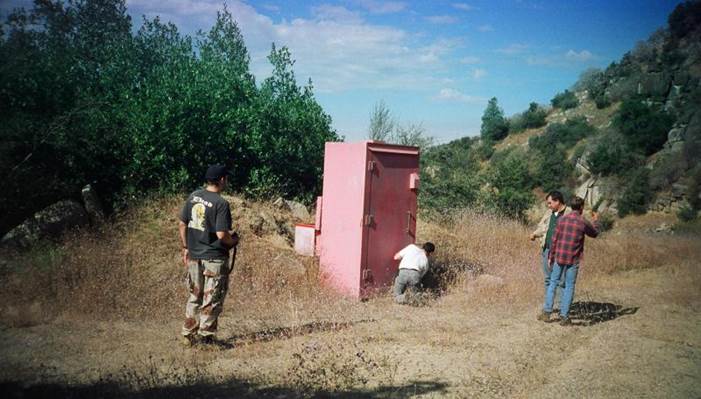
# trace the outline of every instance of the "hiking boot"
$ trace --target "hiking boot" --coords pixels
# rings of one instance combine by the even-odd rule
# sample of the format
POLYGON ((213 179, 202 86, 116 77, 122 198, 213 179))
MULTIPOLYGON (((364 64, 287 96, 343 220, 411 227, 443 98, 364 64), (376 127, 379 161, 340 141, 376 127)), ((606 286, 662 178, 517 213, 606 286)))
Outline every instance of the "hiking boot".
POLYGON ((216 343, 214 335, 208 335, 204 336, 200 336, 199 339, 198 343, 204 345, 211 345, 216 343))
POLYGON ((549 322, 551 313, 543 311, 537 318, 537 320, 545 322, 549 322))
POLYGON ((559 323, 562 326, 568 326, 572 325, 571 319, 568 317, 562 317, 561 315, 559 323))
POLYGON ((195 336, 191 334, 192 335, 187 335, 181 336, 180 341, 181 344, 186 347, 191 347, 196 344, 197 341, 195 336))

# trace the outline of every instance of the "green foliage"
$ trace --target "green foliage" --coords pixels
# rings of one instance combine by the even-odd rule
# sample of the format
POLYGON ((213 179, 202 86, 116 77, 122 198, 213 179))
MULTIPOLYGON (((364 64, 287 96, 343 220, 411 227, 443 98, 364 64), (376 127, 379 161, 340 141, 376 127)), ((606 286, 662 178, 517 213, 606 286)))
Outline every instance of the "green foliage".
POLYGON ((534 201, 532 190, 534 182, 528 170, 528 164, 526 155, 522 151, 512 150, 501 153, 497 153, 493 156, 487 179, 489 184, 494 190, 487 195, 483 202, 485 206, 498 213, 517 218, 523 218, 526 210, 531 206, 534 201))
POLYGON ((536 102, 531 102, 527 111, 520 114, 514 115, 509 121, 511 131, 518 132, 530 128, 536 128, 544 126, 546 123, 545 119, 547 115, 546 109, 541 108, 536 102))
POLYGON ((478 198, 479 186, 477 175, 479 170, 478 157, 475 147, 476 140, 465 137, 446 144, 429 148, 422 156, 422 166, 421 175, 423 180, 419 198, 422 208, 443 211, 468 207, 475 204, 478 198))
POLYGON ((614 227, 615 221, 614 216, 607 212, 602 212, 604 213, 599 214, 599 220, 600 232, 605 232, 610 230, 614 227))
POLYGON ((690 33, 696 30, 698 30, 701 25, 701 2, 691 0, 693 1, 686 1, 678 5, 668 17, 669 28, 673 36, 678 39, 685 37, 690 33))
POLYGON ((529 147, 542 153, 546 154, 555 147, 563 149, 568 149, 572 147, 582 139, 594 133, 596 129, 588 123, 584 117, 576 117, 561 123, 551 123, 546 129, 543 135, 539 136, 534 136, 529 139, 529 147))
POLYGON ((683 206, 678 210, 677 215, 680 221, 685 222, 689 222, 697 218, 698 212, 697 210, 692 208, 692 207, 687 206, 683 206))
POLYGON ((274 73, 258 87, 249 69, 249 56, 237 24, 225 7, 212 28, 195 39, 180 34, 174 25, 161 23, 159 19, 147 20, 135 34, 123 0, 90 0, 73 2, 38 2, 32 11, 19 10, 10 15, 0 37, 0 159, 0 174, 7 177, 0 213, 13 215, 0 223, 2 232, 29 214, 57 200, 79 195, 81 186, 91 182, 108 204, 118 205, 153 191, 187 191, 201 184, 202 173, 208 164, 227 162, 232 169, 231 187, 256 195, 272 193, 301 197, 314 195, 320 183, 324 142, 340 139, 331 128, 331 120, 315 100, 311 84, 299 88, 292 70, 293 62, 287 48, 273 48, 269 57, 274 73))
POLYGON ((482 117, 482 123, 480 132, 481 136, 484 140, 492 141, 492 142, 501 140, 507 136, 509 131, 508 121, 504 118, 503 110, 498 105, 496 97, 490 99, 482 117))
POLYGON ((600 136, 590 147, 590 152, 587 158, 587 162, 592 173, 606 176, 618 173, 622 171, 628 170, 641 162, 641 157, 631 149, 620 134, 609 131, 600 136))
POLYGON ((618 200, 618 211, 620 218, 630 214, 642 214, 646 213, 648 204, 652 198, 652 192, 649 183, 649 170, 643 167, 631 171, 625 178, 625 186, 618 200))
POLYGON ((574 167, 571 163, 567 161, 564 150, 554 148, 548 154, 542 153, 537 156, 534 162, 534 168, 533 177, 535 184, 541 187, 543 191, 547 192, 558 189, 559 190, 566 186, 574 171, 574 167))
POLYGON ((648 105, 638 98, 624 100, 613 119, 613 124, 623 135, 628 143, 633 149, 641 152, 645 155, 650 155, 662 148, 667 139, 667 134, 674 122, 674 118, 670 115, 657 107, 648 105))
POLYGON ((575 93, 568 90, 565 90, 564 92, 556 94, 556 95, 551 101, 552 106, 555 108, 559 108, 565 110, 577 107, 579 105, 579 101, 576 96, 575 93))

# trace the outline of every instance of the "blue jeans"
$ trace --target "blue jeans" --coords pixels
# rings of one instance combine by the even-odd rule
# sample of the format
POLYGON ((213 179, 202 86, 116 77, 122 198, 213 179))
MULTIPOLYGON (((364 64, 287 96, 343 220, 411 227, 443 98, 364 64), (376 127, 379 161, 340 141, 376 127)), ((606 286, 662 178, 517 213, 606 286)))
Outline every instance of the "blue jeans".
POLYGON ((543 310, 548 313, 552 312, 556 288, 559 280, 565 280, 565 286, 560 299, 560 314, 561 318, 567 318, 569 313, 569 309, 573 299, 574 295, 576 280, 578 272, 578 264, 568 265, 560 265, 556 262, 554 262, 550 276, 550 283, 545 298, 545 302, 543 310))
MULTIPOLYGON (((551 272, 548 263, 549 249, 545 248, 542 252, 542 267, 544 278, 544 292, 548 293, 547 292, 548 288, 551 278, 551 272)), ((564 288, 565 284, 564 279, 561 279, 558 284, 558 288, 564 288)), ((557 291, 555 295, 557 297, 557 291)))

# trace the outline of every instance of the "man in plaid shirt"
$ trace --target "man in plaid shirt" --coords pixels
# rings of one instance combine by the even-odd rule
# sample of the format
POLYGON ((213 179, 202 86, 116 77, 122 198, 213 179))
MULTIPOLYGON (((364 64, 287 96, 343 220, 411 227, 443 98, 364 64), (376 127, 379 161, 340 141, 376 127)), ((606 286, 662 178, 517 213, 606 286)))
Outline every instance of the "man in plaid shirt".
POLYGON ((593 224, 582 217, 584 201, 581 197, 574 197, 571 202, 571 213, 560 218, 557 224, 552 240, 551 250, 549 256, 549 264, 551 268, 550 282, 547 290, 542 314, 537 319, 544 321, 549 321, 553 306, 555 290, 561 278, 565 279, 565 287, 560 300, 560 325, 567 325, 571 324, 569 317, 569 308, 573 299, 579 264, 583 256, 585 236, 596 237, 599 233, 598 214, 591 212, 593 224))

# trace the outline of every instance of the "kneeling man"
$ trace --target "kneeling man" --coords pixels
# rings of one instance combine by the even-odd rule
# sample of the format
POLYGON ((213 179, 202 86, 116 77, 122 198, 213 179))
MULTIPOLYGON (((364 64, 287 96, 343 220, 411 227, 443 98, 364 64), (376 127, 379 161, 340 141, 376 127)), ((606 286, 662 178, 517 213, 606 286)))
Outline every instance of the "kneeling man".
POLYGON ((396 303, 406 303, 408 299, 406 295, 415 293, 417 287, 428 269, 429 264, 428 259, 435 250, 434 244, 430 242, 426 242, 421 246, 410 244, 398 252, 394 256, 394 260, 400 260, 398 275, 395 280, 393 292, 396 303))

